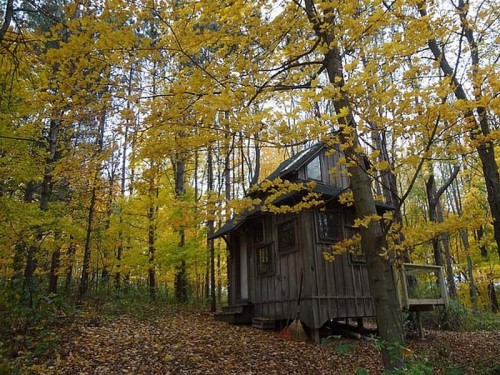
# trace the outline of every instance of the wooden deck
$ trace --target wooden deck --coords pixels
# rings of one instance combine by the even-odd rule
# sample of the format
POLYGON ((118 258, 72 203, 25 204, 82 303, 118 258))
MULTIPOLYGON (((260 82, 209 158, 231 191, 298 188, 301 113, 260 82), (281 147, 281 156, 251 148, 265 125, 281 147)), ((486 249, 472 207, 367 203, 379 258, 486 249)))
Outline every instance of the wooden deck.
POLYGON ((399 293, 399 299, 401 308, 410 311, 425 311, 432 310, 437 306, 448 306, 448 297, 443 269, 443 267, 434 265, 422 265, 405 263, 400 269, 395 271, 395 277, 399 293))

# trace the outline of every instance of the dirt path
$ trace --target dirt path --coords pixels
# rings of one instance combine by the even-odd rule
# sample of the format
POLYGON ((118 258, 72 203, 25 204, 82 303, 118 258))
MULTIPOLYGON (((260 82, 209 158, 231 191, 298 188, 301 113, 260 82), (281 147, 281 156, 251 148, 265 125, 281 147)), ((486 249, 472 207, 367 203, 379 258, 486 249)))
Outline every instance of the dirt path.
MULTIPOLYGON (((210 314, 184 313, 164 317, 151 321, 142 321, 124 315, 112 321, 103 322, 88 320, 73 325, 60 332, 61 341, 50 358, 40 359, 41 364, 26 369, 26 373, 37 374, 186 374, 355 374, 359 368, 365 368, 369 374, 380 374, 382 366, 380 356, 371 341, 333 340, 327 345, 293 342, 282 339, 277 333, 230 325, 215 321, 210 314)), ((500 332, 451 333, 447 332, 429 332, 425 341, 409 341, 410 348, 421 355, 448 365, 471 362, 500 354, 500 332)), ((484 364, 461 367, 465 374, 481 374, 484 364)), ((487 361, 490 368, 493 361, 497 361, 500 370, 500 356, 487 361)), ((490 370, 484 374, 495 374, 490 370)), ((435 373, 445 373, 436 369, 435 373)))

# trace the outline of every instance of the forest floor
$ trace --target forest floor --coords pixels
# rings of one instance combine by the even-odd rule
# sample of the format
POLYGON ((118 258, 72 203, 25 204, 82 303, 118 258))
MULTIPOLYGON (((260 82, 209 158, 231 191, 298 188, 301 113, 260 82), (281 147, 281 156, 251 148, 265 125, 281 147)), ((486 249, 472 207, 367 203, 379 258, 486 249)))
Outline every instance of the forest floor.
MULTIPOLYGON (((43 354, 23 363, 22 354, 17 360, 17 366, 22 374, 122 374, 337 374, 382 374, 381 357, 372 340, 355 340, 335 337, 325 340, 322 345, 287 340, 281 337, 278 332, 264 331, 245 326, 234 326, 214 320, 213 314, 177 310, 161 315, 145 318, 124 314, 111 317, 89 313, 67 322, 62 318, 60 323, 50 335, 55 338, 53 345, 43 354)), ((407 344, 411 369, 402 373, 421 374, 500 374, 500 331, 451 332, 426 330, 424 339, 409 338, 407 344)))

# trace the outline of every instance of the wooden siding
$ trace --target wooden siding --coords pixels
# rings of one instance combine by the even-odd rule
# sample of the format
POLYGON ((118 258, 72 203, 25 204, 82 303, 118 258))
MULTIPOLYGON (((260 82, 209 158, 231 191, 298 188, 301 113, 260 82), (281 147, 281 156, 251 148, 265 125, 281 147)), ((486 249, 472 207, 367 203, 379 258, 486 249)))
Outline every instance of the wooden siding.
POLYGON ((249 233, 247 244, 248 256, 250 301, 254 304, 255 316, 271 317, 281 319, 295 318, 301 273, 303 274, 302 298, 300 313, 301 320, 311 328, 318 328, 329 319, 374 316, 373 304, 369 293, 368 278, 365 264, 351 264, 348 254, 337 257, 333 263, 324 260, 323 253, 325 244, 319 243, 316 237, 315 211, 303 211, 294 217, 297 234, 295 251, 280 253, 278 248, 277 225, 283 218, 279 215, 265 215, 248 223, 249 233), (265 234, 264 242, 272 245, 272 273, 258 274, 256 270, 256 245, 252 240, 252 228, 257 220, 264 222, 265 234))

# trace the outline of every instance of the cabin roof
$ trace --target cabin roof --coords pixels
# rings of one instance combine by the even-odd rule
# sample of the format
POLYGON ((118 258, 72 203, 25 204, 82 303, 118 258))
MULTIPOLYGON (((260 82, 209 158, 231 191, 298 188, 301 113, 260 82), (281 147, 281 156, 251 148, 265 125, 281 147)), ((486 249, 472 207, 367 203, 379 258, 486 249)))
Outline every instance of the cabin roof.
POLYGON ((292 173, 298 170, 302 166, 314 157, 326 146, 324 142, 320 142, 315 144, 310 147, 305 149, 284 161, 268 176, 264 179, 270 181, 283 177, 292 173))
MULTIPOLYGON (((212 239, 220 237, 233 231, 240 227, 246 220, 261 213, 262 211, 263 203, 262 203, 250 210, 247 210, 237 215, 232 219, 227 222, 212 235, 208 239, 212 239)), ((311 191, 321 194, 326 199, 337 198, 340 194, 346 190, 328 186, 318 183, 314 187, 311 191)), ((297 192, 284 194, 273 201, 272 204, 278 204, 298 194, 297 192)))
MULTIPOLYGON (((307 148, 281 163, 265 180, 272 181, 278 178, 286 177, 295 172, 305 164, 314 158, 322 149, 326 147, 326 143, 320 142, 307 148)), ((240 227, 247 219, 258 215, 262 212, 263 202, 252 209, 244 211, 231 219, 227 222, 212 235, 207 238, 214 239, 220 237, 233 231, 240 227)), ((311 191, 321 194, 325 200, 330 200, 336 198, 346 190, 325 185, 317 182, 311 191)), ((281 195, 271 203, 278 204, 300 194, 299 192, 294 192, 281 195)), ((377 208, 384 210, 390 210, 395 208, 381 202, 376 203, 377 208)), ((310 191, 309 188, 304 188, 304 191, 310 191)))
MULTIPOLYGON (((270 174, 264 180, 272 181, 278 178, 284 177, 297 171, 302 166, 319 153, 325 146, 324 142, 319 142, 305 149, 284 161, 270 174)), ((247 219, 261 212, 262 204, 261 204, 250 210, 247 210, 237 215, 228 221, 211 236, 208 239, 217 238, 235 230, 247 219)), ((272 204, 276 204, 291 197, 294 193, 289 193, 277 198, 272 204)), ((319 187, 317 192, 324 194, 323 193, 319 187)), ((335 189, 324 186, 323 186, 324 188, 335 189)))

